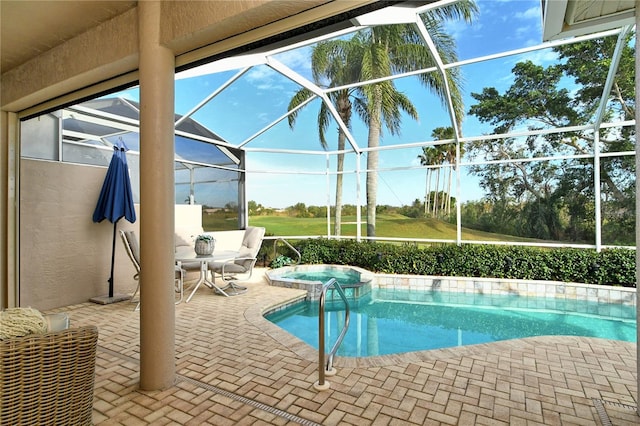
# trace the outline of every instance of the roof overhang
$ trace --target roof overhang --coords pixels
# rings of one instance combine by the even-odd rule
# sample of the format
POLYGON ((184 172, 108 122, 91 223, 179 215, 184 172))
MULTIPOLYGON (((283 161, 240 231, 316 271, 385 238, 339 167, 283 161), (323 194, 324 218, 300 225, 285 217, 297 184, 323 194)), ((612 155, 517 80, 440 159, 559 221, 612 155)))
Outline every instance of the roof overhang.
POLYGON ((541 0, 542 9, 543 41, 547 41, 561 39, 608 30, 635 23, 635 0, 541 0))

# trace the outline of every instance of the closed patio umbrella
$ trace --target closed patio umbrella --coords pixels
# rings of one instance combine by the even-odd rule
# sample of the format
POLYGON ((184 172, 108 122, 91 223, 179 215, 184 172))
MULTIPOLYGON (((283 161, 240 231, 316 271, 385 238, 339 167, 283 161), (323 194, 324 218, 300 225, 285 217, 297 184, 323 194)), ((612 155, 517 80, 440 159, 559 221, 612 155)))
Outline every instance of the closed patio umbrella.
POLYGON ((117 222, 123 217, 131 223, 135 222, 136 218, 130 179, 125 151, 129 150, 120 138, 114 146, 114 152, 107 171, 93 216, 93 221, 98 223, 106 219, 113 223, 113 232, 111 266, 109 282, 109 293, 107 298, 102 297, 92 298, 91 301, 104 304, 111 303, 127 299, 129 296, 114 297, 114 285, 113 281, 117 222))

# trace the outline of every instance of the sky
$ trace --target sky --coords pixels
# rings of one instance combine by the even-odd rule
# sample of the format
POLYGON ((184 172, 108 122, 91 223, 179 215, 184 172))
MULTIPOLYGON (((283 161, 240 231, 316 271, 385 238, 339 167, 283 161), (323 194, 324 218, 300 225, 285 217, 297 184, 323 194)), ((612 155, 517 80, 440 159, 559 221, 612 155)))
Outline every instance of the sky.
MULTIPOLYGON (((271 123, 285 116, 290 99, 300 89, 299 85, 265 65, 258 65, 250 69, 191 116, 234 145, 246 143, 247 159, 247 198, 267 207, 282 208, 301 202, 310 205, 324 205, 334 202, 336 155, 328 156, 319 143, 317 123, 319 100, 314 101, 299 111, 293 129, 285 119, 264 130, 271 123), (261 152, 265 148, 288 150, 277 154, 261 152), (266 171, 279 171, 275 176, 266 171)), ((477 0, 479 15, 471 25, 462 22, 448 23, 446 29, 456 39, 459 61, 542 44, 540 0, 477 0)), ((380 151, 378 204, 407 205, 418 199, 424 200, 426 185, 426 171, 418 168, 421 147, 407 148, 380 151), (410 170, 397 170, 403 167, 415 167, 410 170)), ((432 140, 433 128, 451 126, 449 115, 440 101, 421 86, 415 76, 395 80, 396 87, 410 98, 419 113, 419 121, 403 115, 400 135, 382 134, 381 145, 386 148, 403 146, 432 140)), ((211 74, 211 66, 204 66, 176 76, 176 113, 185 114, 205 100, 218 88, 238 73, 238 68, 211 74)), ((473 104, 472 92, 479 93, 486 87, 495 87, 501 94, 513 82, 512 67, 524 57, 520 55, 462 66, 465 111, 473 104)), ((348 154, 345 159, 344 204, 365 203, 365 173, 356 173, 366 168, 366 156, 361 156, 359 163, 356 154, 348 154)), ((303 77, 312 80, 309 56, 310 46, 273 56, 279 61, 303 77)), ((465 167, 461 167, 461 192, 454 192, 462 202, 480 199, 483 195, 478 178, 467 173, 465 167)), ((490 128, 468 114, 462 125, 462 135, 468 137, 490 132, 490 128)), ((356 145, 362 148, 367 146, 367 128, 354 112, 351 129, 356 145)), ((557 58, 549 48, 527 54, 526 58, 540 65, 548 65, 557 58)), ((337 124, 333 121, 327 128, 328 151, 336 150, 337 124)), ((137 101, 137 89, 132 89, 121 94, 137 101)), ((215 206, 220 201, 202 202, 215 206)), ((216 194, 208 194, 207 198, 216 198, 216 194)))

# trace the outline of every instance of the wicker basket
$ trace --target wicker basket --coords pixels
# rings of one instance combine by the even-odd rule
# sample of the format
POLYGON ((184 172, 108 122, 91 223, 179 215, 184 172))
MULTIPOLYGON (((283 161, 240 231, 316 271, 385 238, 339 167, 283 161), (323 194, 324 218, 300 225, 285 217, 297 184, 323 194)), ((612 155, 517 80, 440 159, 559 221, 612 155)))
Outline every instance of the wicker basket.
POLYGON ((69 329, 52 333, 36 334, 0 341, 0 425, 92 425, 92 417, 96 353, 98 334, 97 327, 89 326, 69 329))

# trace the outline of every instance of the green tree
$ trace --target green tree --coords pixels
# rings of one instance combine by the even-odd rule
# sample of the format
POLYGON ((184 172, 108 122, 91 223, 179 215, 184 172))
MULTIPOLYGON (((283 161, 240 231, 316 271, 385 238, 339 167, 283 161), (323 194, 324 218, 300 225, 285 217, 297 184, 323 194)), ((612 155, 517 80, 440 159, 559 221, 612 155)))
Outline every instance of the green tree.
POLYGON ((299 202, 292 206, 287 207, 286 210, 289 216, 293 217, 306 218, 311 217, 311 216, 305 204, 306 203, 299 202))
POLYGON ((419 218, 423 216, 422 211, 423 205, 420 199, 415 199, 411 205, 409 206, 404 205, 397 209, 398 213, 408 217, 415 218, 419 218))
MULTIPOLYGON (((483 140, 466 145, 467 153, 489 160, 521 160, 513 162, 497 162, 484 166, 471 168, 471 172, 481 177, 481 186, 487 191, 487 199, 504 212, 511 211, 513 206, 519 210, 520 231, 525 236, 593 242, 593 205, 594 201, 593 160, 587 159, 531 161, 537 157, 553 157, 559 154, 574 155, 590 155, 595 143, 594 133, 588 130, 530 136, 523 140, 509 139, 483 140)), ((527 61, 516 64, 513 70, 514 82, 503 94, 491 86, 471 95, 478 101, 469 111, 481 121, 494 125, 494 134, 506 133, 518 127, 527 126, 532 130, 576 126, 591 122, 602 97, 602 90, 616 41, 615 36, 554 48, 562 60, 559 64, 545 67, 527 61), (571 92, 566 86, 567 78, 573 79, 579 87, 571 92)), ((600 181, 603 197, 603 212, 617 215, 615 223, 628 223, 624 218, 635 216, 634 192, 636 187, 632 156, 620 156, 601 161, 600 181)), ((629 120, 634 118, 634 48, 629 34, 604 114, 603 120, 629 120)), ((599 134, 599 147, 604 153, 634 150, 635 140, 634 127, 603 127, 599 134)), ((633 227, 617 236, 610 234, 613 242, 634 234, 633 227)), ((604 213, 603 234, 609 229, 611 222, 604 213)))
POLYGON ((322 217, 326 217, 327 211, 327 207, 325 206, 310 206, 306 209, 311 217, 315 217, 317 218, 322 217))
POLYGON ((265 214, 270 209, 266 209, 263 205, 256 202, 252 200, 251 200, 249 201, 248 202, 248 207, 249 215, 254 216, 265 214))

